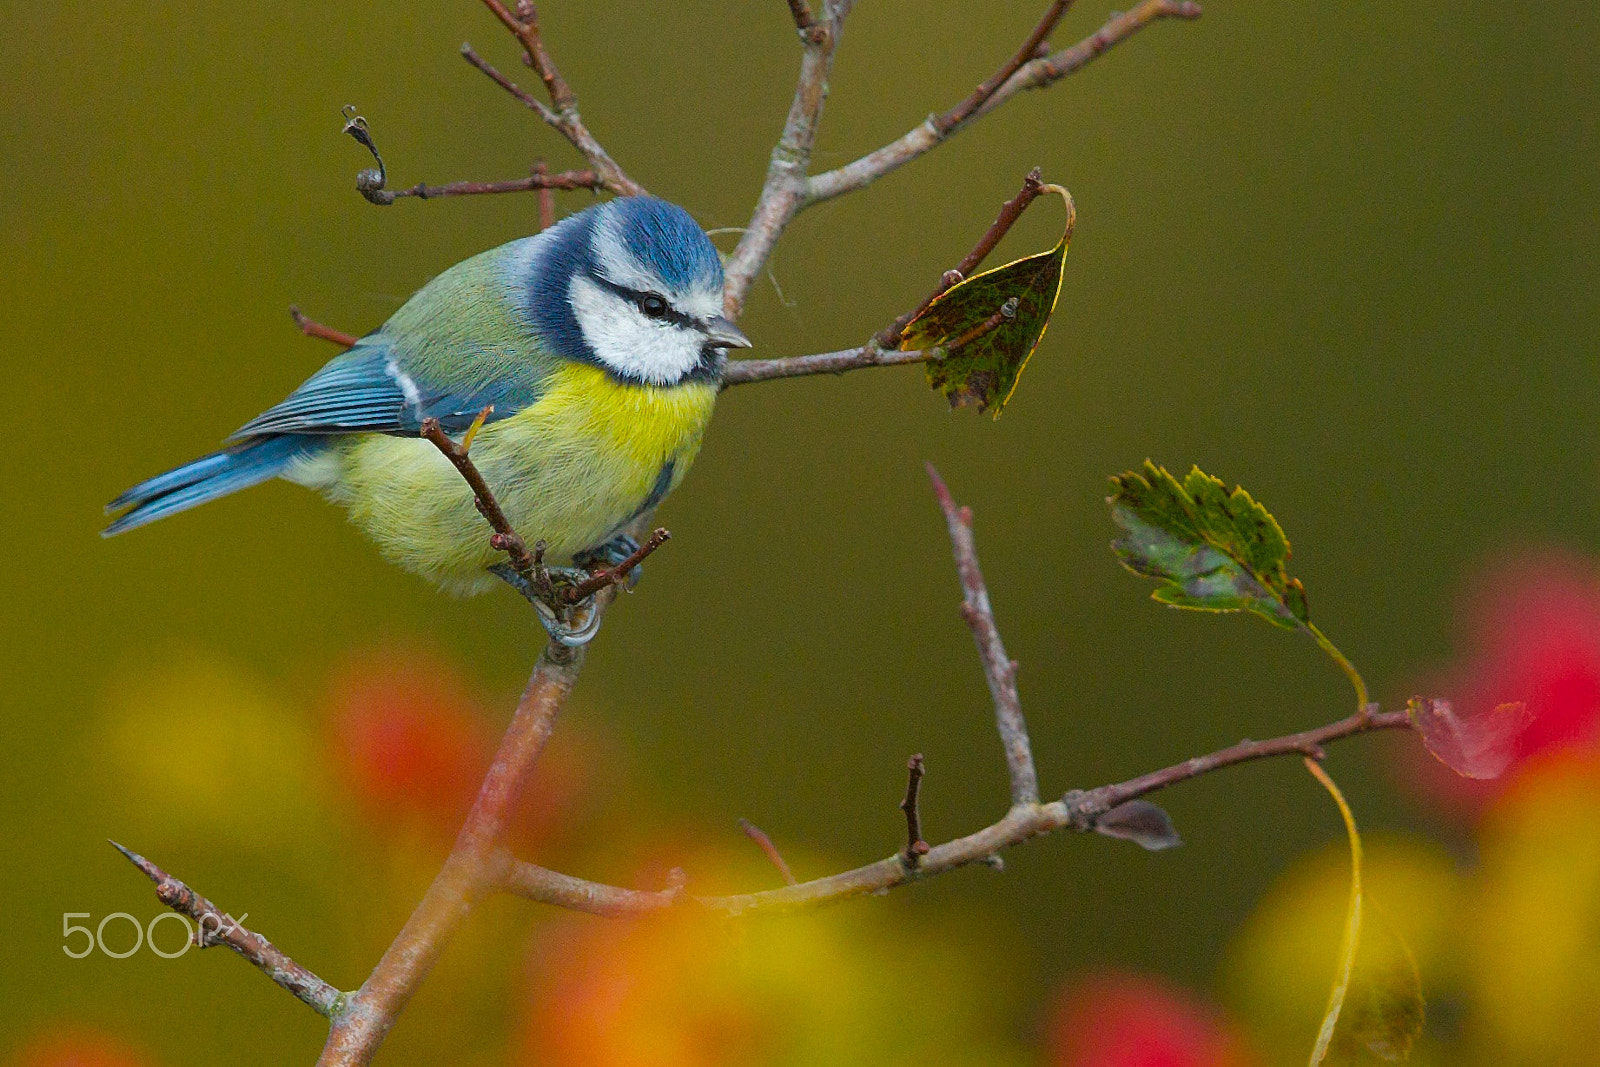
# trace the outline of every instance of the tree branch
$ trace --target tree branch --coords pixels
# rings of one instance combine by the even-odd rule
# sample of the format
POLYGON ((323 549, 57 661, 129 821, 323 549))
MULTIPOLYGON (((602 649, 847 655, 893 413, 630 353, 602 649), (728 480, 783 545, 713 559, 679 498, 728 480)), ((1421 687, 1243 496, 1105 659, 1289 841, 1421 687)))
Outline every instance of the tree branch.
POLYGON ((597 571, 587 579, 563 591, 562 598, 567 604, 575 604, 605 588, 622 583, 633 570, 671 538, 670 532, 664 528, 656 528, 649 537, 625 559, 613 567, 597 571))
POLYGON ((583 648, 569 648, 552 640, 541 655, 474 804, 446 862, 406 924, 360 989, 351 995, 335 1019, 318 1067, 348 1067, 367 1064, 457 929, 482 895, 506 881, 505 855, 501 848, 506 824, 583 664, 583 648))
MULTIPOLYGON (((1122 782, 1083 791, 1073 791, 1053 802, 1011 808, 1000 820, 974 833, 930 848, 913 869, 901 853, 839 874, 773 890, 737 895, 684 898, 706 909, 735 917, 757 912, 795 911, 880 892, 975 863, 993 863, 1000 851, 1043 835, 1061 831, 1092 832, 1098 819, 1121 804, 1223 768, 1255 760, 1289 755, 1318 757, 1325 745, 1371 732, 1412 728, 1408 712, 1394 711, 1365 717, 1356 714, 1319 728, 1262 741, 1247 741, 1122 782)), ((517 896, 574 910, 605 916, 635 915, 674 905, 676 897, 590 882, 524 863, 513 862, 501 887, 517 896)))
POLYGON ((973 116, 1024 63, 1034 59, 1074 0, 1055 0, 1016 53, 993 75, 980 84, 967 98, 950 110, 929 120, 941 137, 946 137, 973 116))
POLYGON ((881 347, 887 349, 896 347, 900 342, 907 326, 924 312, 942 295, 970 275, 994 249, 1039 194, 1043 186, 1041 169, 1036 166, 1026 175, 1022 186, 1017 195, 1004 203, 998 216, 959 265, 942 276, 940 284, 914 309, 900 316, 873 339, 881 347))
POLYGON ((802 32, 803 51, 801 67, 792 103, 782 134, 772 152, 764 185, 747 227, 725 267, 724 312, 731 319, 739 318, 751 283, 759 273, 786 225, 805 204, 808 172, 834 55, 854 0, 823 0, 823 16, 802 32))
POLYGON ((1027 44, 997 73, 1007 75, 1001 80, 987 79, 971 96, 942 115, 934 115, 894 141, 846 165, 811 177, 806 184, 803 207, 863 188, 937 146, 974 119, 990 112, 1024 89, 1046 87, 1078 69, 1154 21, 1168 18, 1195 19, 1201 15, 1200 5, 1186 0, 1145 0, 1129 12, 1112 16, 1100 30, 1077 44, 1052 55, 1032 58, 1068 5, 1054 3, 1029 38, 1034 50, 1025 54, 1027 44), (1012 66, 1020 56, 1025 62, 1012 66))
MULTIPOLYGON (((1100 818, 1128 802, 1176 784, 1243 762, 1288 755, 1322 759, 1325 745, 1374 731, 1412 728, 1407 711, 1383 713, 1373 707, 1325 726, 1262 741, 1246 741, 1124 781, 1088 790, 1073 790, 1054 802, 1039 804, 1036 774, 1015 688, 1015 665, 1006 655, 995 624, 974 547, 970 509, 957 507, 931 466, 929 472, 945 519, 964 593, 963 616, 973 631, 995 706, 997 730, 1004 744, 1011 781, 1011 805, 1002 818, 974 833, 922 850, 915 847, 921 836, 917 797, 921 766, 916 756, 909 762, 907 796, 901 807, 907 814, 908 848, 885 859, 835 875, 767 891, 727 896, 692 896, 685 898, 704 908, 733 917, 755 912, 797 910, 888 889, 974 863, 998 864, 998 852, 1041 835, 1067 830, 1093 832, 1100 818)), ((681 898, 676 892, 650 892, 600 884, 507 858, 502 868, 502 890, 531 900, 603 916, 634 915, 672 906, 681 898)))
POLYGON ((740 818, 739 825, 742 832, 759 847, 768 859, 777 869, 786 885, 796 885, 797 881, 781 853, 768 835, 748 819, 740 818))
POLYGON ((900 805, 900 810, 904 813, 907 825, 907 845, 900 858, 908 867, 918 868, 921 857, 929 853, 930 847, 922 836, 919 802, 920 786, 925 773, 923 754, 918 753, 910 757, 907 764, 908 778, 905 796, 900 805))
POLYGON ((467 45, 461 50, 464 57, 538 114, 546 123, 559 132, 585 157, 605 188, 619 195, 638 195, 645 192, 604 149, 584 124, 578 111, 576 95, 563 78, 544 45, 536 7, 530 0, 520 0, 515 15, 499 0, 483 0, 485 5, 522 45, 526 62, 539 74, 552 104, 547 108, 484 62, 467 45))
POLYGON ((251 963, 280 986, 325 1017, 333 1018, 339 1013, 348 996, 295 961, 260 934, 250 931, 207 899, 144 857, 113 841, 113 846, 155 883, 158 900, 171 909, 195 921, 197 926, 193 944, 202 949, 222 944, 251 963))
POLYGON ((816 25, 814 17, 806 0, 787 0, 789 8, 797 30, 803 36, 810 34, 816 25))
POLYGON ((787 378, 824 374, 839 374, 868 367, 895 366, 925 362, 940 357, 940 350, 886 351, 870 342, 857 348, 799 356, 760 360, 730 360, 725 366, 721 382, 723 389, 738 385, 787 378))

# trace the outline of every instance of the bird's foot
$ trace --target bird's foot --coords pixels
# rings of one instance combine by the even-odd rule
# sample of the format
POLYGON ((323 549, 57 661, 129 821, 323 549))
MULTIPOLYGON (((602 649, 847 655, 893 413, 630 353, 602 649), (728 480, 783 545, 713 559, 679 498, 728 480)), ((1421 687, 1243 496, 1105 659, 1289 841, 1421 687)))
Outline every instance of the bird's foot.
POLYGON ((488 568, 527 599, 552 640, 569 648, 587 644, 599 630, 602 614, 593 595, 574 603, 566 603, 561 593, 589 579, 588 570, 577 567, 553 567, 543 568, 549 583, 542 588, 504 562, 488 568))
MULTIPOLYGON (((615 568, 632 558, 640 549, 639 541, 626 534, 619 534, 600 545, 577 554, 574 559, 577 565, 591 571, 615 568)), ((631 591, 638 582, 643 565, 635 564, 619 584, 626 591, 631 591)))

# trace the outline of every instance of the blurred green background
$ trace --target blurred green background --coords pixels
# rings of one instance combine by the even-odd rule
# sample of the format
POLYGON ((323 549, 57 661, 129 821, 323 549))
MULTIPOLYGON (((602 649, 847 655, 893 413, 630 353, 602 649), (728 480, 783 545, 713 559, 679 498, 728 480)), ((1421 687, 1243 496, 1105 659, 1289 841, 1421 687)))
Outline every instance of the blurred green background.
MULTIPOLYGON (((659 514, 676 536, 597 639, 566 725, 601 749, 605 840, 562 845, 584 872, 626 878, 648 861, 692 867, 670 827, 741 855, 740 815, 767 829, 807 877, 884 855, 897 844, 905 756, 926 752, 925 828, 937 840, 991 821, 1005 804, 1004 766, 922 460, 932 460, 977 516, 978 545, 1021 684, 1046 794, 1124 777, 1238 740, 1321 723, 1349 711, 1349 687, 1311 644, 1249 621, 1164 611, 1110 557, 1105 476, 1150 458, 1245 483, 1284 523, 1316 617, 1390 706, 1451 651, 1455 594, 1480 561, 1510 543, 1600 543, 1597 485, 1600 13, 1593 5, 1243 4, 1214 0, 1198 23, 1160 23, 1048 92, 1025 95, 875 188, 803 214, 783 240, 743 324, 763 357, 839 348, 867 338, 957 261, 1033 164, 1074 192, 1080 216, 1056 319, 1001 421, 947 411, 912 369, 768 384, 726 394, 695 472, 659 514)), ((418 837, 396 875, 361 823, 340 824, 309 845, 287 812, 332 789, 282 736, 323 736, 331 682, 353 657, 400 646, 449 664, 495 724, 504 719, 539 643, 528 611, 509 594, 452 602, 383 563, 332 507, 279 482, 105 543, 100 505, 133 482, 203 452, 334 354, 291 327, 286 305, 358 334, 376 326, 434 272, 535 226, 531 195, 368 206, 352 188, 366 155, 339 131, 341 105, 358 104, 384 152, 393 184, 519 177, 537 157, 572 166, 571 150, 455 55, 463 39, 531 86, 505 34, 479 4, 8 3, 0 47, 0 342, 14 412, 6 465, 3 837, 0 1051, 63 1019, 127 1036, 159 1063, 310 1063, 325 1033, 319 1019, 222 954, 70 960, 60 952, 62 912, 157 914, 150 887, 103 844, 111 836, 150 854, 340 986, 356 986, 446 846, 444 837, 418 837), (259 784, 212 833, 196 797, 259 784), (289 777, 248 770, 262 752, 289 777)), ((1162 796, 1187 845, 1157 856, 1095 837, 1046 840, 1008 854, 1006 872, 967 871, 844 910, 979 962, 1006 997, 980 1018, 999 1046, 1028 1048, 1050 990, 1076 968, 1114 962, 1207 988, 1231 935, 1292 859, 1343 834, 1318 788, 1287 762, 1220 773, 1162 796)), ((550 0, 544 29, 594 131, 637 178, 711 227, 744 223, 788 103, 799 50, 782 3, 550 0)), ((1017 46, 1043 4, 870 2, 853 15, 837 63, 816 169, 844 163, 957 100, 1017 46)), ((527 928, 527 909, 497 904, 445 965, 491 992, 473 1000, 475 1047, 423 1022, 451 995, 430 984, 382 1062, 497 1061, 520 956, 489 934, 527 928)), ((1372 746, 1357 741, 1329 759, 1369 829, 1409 825, 1372 746)), ((1001 250, 1019 256, 1053 242, 1060 213, 1042 201, 1001 250)), ((1108 9, 1087 3, 1068 17, 1057 44, 1093 32, 1108 9)))

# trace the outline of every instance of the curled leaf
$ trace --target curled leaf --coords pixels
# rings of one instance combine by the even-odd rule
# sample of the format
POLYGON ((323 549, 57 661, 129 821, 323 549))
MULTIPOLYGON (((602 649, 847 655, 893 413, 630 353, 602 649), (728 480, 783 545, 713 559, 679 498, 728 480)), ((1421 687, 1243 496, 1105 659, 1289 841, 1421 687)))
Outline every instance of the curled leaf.
POLYGON ((1504 703, 1487 712, 1464 719, 1456 713, 1450 701, 1438 698, 1413 697, 1408 703, 1409 715, 1427 750, 1441 762, 1464 777, 1486 779, 1498 777, 1508 768, 1517 753, 1517 742, 1533 718, 1525 703, 1504 703))
POLYGON ((1287 630, 1308 627, 1309 613, 1303 585, 1286 574, 1290 545, 1275 518, 1240 486, 1228 492, 1223 482, 1194 467, 1181 483, 1165 469, 1147 460, 1142 472, 1127 472, 1111 479, 1115 492, 1108 498, 1114 520, 1125 532, 1111 545, 1124 566, 1135 573, 1161 580, 1152 598, 1175 607, 1221 612, 1250 611, 1287 630))
POLYGON ((937 297, 905 328, 899 346, 902 351, 945 348, 944 357, 925 363, 928 383, 955 407, 976 405, 980 412, 990 410, 997 419, 1012 395, 1023 368, 1042 340, 1058 298, 1075 215, 1070 196, 1058 186, 1043 187, 1062 195, 1068 206, 1068 224, 1061 240, 1054 248, 963 279, 937 297))
POLYGON ((1415 961, 1408 948, 1386 924, 1367 921, 1362 880, 1363 854, 1361 838, 1350 808, 1336 784, 1315 760, 1305 759, 1306 767, 1331 795, 1345 824, 1351 852, 1351 889, 1340 950, 1339 968, 1309 1064, 1315 1067, 1333 1057, 1332 1062, 1349 1063, 1363 1051, 1391 1061, 1406 1059, 1424 1024, 1424 1005, 1415 961))
POLYGON ((1155 804, 1141 800, 1132 800, 1116 806, 1098 817, 1094 824, 1094 831, 1107 837, 1130 841, 1149 851, 1159 851, 1179 846, 1183 843, 1168 813, 1155 804))

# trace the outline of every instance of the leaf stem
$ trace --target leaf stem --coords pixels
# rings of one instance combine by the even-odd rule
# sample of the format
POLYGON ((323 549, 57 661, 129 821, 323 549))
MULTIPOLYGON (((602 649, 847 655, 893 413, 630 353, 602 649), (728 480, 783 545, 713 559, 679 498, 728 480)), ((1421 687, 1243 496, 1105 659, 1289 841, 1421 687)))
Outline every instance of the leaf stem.
POLYGON ((1357 713, 1366 716, 1370 700, 1366 684, 1360 673, 1354 665, 1331 640, 1326 637, 1315 624, 1307 622, 1306 628, 1321 649, 1340 667, 1355 689, 1357 700, 1357 713))
POLYGON ((1308 757, 1304 761, 1307 769, 1329 793, 1339 810, 1347 832, 1351 854, 1352 873, 1350 895, 1341 943, 1339 968, 1318 1037, 1309 1060, 1309 1067, 1318 1067, 1327 1056, 1351 983, 1362 930, 1363 906, 1362 872, 1363 854, 1361 838, 1349 806, 1341 791, 1317 761, 1308 757))

